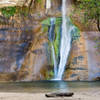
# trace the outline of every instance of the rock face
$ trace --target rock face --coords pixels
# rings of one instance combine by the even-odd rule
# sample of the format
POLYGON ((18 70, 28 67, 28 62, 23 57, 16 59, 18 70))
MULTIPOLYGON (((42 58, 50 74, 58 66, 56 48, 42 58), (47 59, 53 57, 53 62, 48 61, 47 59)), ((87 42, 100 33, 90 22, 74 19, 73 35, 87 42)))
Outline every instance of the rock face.
MULTIPOLYGON (((0 48, 3 48, 1 49, 0 50, 0 71, 2 75, 1 76, 1 81, 5 76, 5 80, 7 80, 7 81, 12 79, 13 80, 9 75, 7 76, 8 73, 12 73, 13 75, 15 74, 17 80, 34 80, 45 79, 45 77, 44 73, 47 73, 46 72, 48 64, 47 57, 47 41, 48 43, 47 37, 45 33, 42 33, 42 28, 41 23, 36 19, 38 19, 39 21, 40 17, 35 19, 35 15, 31 16, 31 19, 30 16, 25 17, 21 16, 20 17, 16 16, 15 18, 15 16, 11 19, 9 19, 9 23, 11 24, 5 24, 0 26, 0 48), (44 72, 43 74, 41 70, 41 69, 43 70, 44 68, 44 72), (34 20, 33 22, 31 21, 34 20), (11 23, 14 22, 13 24, 11 23), (14 23, 14 27, 13 25, 14 23)), ((43 16, 42 17, 43 19, 43 16)))
MULTIPOLYGON (((45 4, 45 0, 40 1, 42 2, 38 2, 35 0, 8 0, 1 0, 0 3, 0 7, 11 6, 16 6, 14 5, 21 6, 27 6, 29 12, 25 12, 27 9, 22 7, 18 8, 21 9, 15 13, 14 16, 9 17, 11 18, 6 18, 1 12, 0 15, 0 81, 26 81, 39 80, 43 80, 51 78, 53 74, 51 70, 53 70, 53 66, 50 63, 48 48, 48 37, 47 32, 49 31, 44 32, 42 31, 42 27, 41 22, 49 17, 56 16, 61 16, 61 0, 53 0, 52 3, 51 9, 46 14, 45 4), (24 9, 24 10, 20 10, 22 9, 24 9), (31 12, 30 10, 31 7, 31 12)), ((70 55, 68 64, 67 64, 63 79, 66 80, 88 80, 88 70, 88 57, 89 53, 87 52, 86 43, 86 38, 85 38, 83 33, 81 31, 80 35, 81 35, 79 39, 77 41, 73 41, 72 45, 72 49, 70 55)), ((90 48, 89 51, 91 51, 90 48)))
MULTIPOLYGON (((0 0, 0 8, 2 8, 2 7, 6 7, 6 6, 8 7, 8 6, 23 6, 24 5, 24 6, 30 6, 30 5, 35 6, 37 9, 40 5, 42 9, 44 7, 46 6, 46 0, 41 0, 39 1, 39 0, 0 0), (39 4, 40 1, 41 5, 39 4), (36 6, 35 5, 36 5, 36 6)), ((60 7, 61 4, 61 0, 58 0, 58 1, 57 0, 53 0, 52 8, 54 8, 54 7, 60 7)))
POLYGON ((47 38, 45 34, 41 33, 41 24, 37 23, 39 22, 34 22, 30 24, 27 23, 30 23, 30 20, 27 19, 23 21, 19 20, 22 22, 21 26, 17 27, 18 23, 16 21, 16 25, 12 28, 12 26, 10 25, 2 25, 0 31, 0 48, 3 48, 1 49, 0 50, 0 72, 7 73, 16 73, 17 75, 18 80, 22 80, 24 77, 25 76, 29 76, 28 80, 36 79, 40 79, 41 74, 40 73, 41 68, 46 66, 47 62, 46 51, 47 38))
POLYGON ((0 7, 13 6, 19 5, 22 6, 24 4, 25 0, 1 0, 0 3, 0 7))
MULTIPOLYGON (((45 9, 44 11, 45 5, 45 0, 42 0, 42 5, 38 4, 40 3, 34 2, 35 4, 32 9, 32 12, 27 14, 26 12, 25 14, 25 10, 28 10, 26 9, 22 10, 14 14, 14 16, 7 18, 1 14, 0 17, 0 48, 3 48, 1 49, 0 50, 0 75, 1 81, 11 81, 22 80, 27 81, 36 80, 40 80, 47 79, 49 74, 50 76, 51 74, 52 73, 48 74, 48 73, 51 68, 49 64, 50 64, 48 58, 48 42, 47 33, 42 33, 42 28, 41 21, 45 19, 48 16, 46 15, 45 14, 45 9), (40 6, 44 7, 43 8, 42 7, 40 11, 40 6)), ((20 5, 23 4, 21 0, 19 1, 16 0, 11 2, 15 2, 16 4, 20 3, 20 5)), ((7 1, 1 1, 2 3, 6 4, 7 1)), ((20 9, 22 9, 21 7, 20 9)), ((27 0, 26 1, 27 3, 27 0)), ((8 7, 8 4, 7 5, 8 7)))
POLYGON ((89 80, 100 80, 100 48, 99 50, 100 46, 100 33, 98 32, 85 32, 83 33, 85 38, 86 43, 86 47, 88 56, 88 70, 89 80))
POLYGON ((88 59, 87 55, 86 46, 85 41, 86 43, 84 36, 82 32, 81 31, 79 40, 73 41, 72 47, 71 54, 69 58, 69 65, 67 66, 68 68, 66 72, 65 73, 65 79, 68 80, 88 80, 88 59))

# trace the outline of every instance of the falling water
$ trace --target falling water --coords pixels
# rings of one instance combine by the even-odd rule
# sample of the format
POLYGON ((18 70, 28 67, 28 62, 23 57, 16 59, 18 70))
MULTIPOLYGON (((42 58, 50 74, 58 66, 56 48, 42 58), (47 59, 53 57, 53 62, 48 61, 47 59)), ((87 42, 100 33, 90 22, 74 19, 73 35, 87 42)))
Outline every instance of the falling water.
POLYGON ((54 65, 54 77, 56 77, 57 73, 57 64, 55 52, 54 48, 53 43, 55 36, 54 30, 55 28, 55 18, 53 16, 50 20, 50 24, 49 33, 49 41, 51 42, 51 46, 52 54, 54 65))
POLYGON ((55 28, 55 18, 53 16, 51 19, 50 17, 50 22, 49 35, 49 39, 51 43, 53 43, 55 36, 54 30, 55 28))
POLYGON ((57 63, 56 59, 55 52, 53 44, 51 46, 53 47, 51 48, 52 50, 53 55, 52 53, 53 56, 54 66, 54 78, 56 78, 57 74, 57 63))
POLYGON ((72 28, 68 29, 68 26, 69 28, 68 24, 65 23, 67 23, 66 16, 66 7, 67 9, 66 4, 66 0, 63 0, 62 5, 62 35, 61 40, 60 53, 60 60, 59 64, 58 71, 56 79, 59 80, 63 79, 62 78, 62 74, 63 76, 64 70, 66 65, 70 50, 71 46, 71 34, 70 29, 72 28))
MULTIPOLYGON (((55 34, 54 29, 55 31, 55 25, 56 19, 54 18, 50 18, 50 24, 48 38, 49 36, 49 40, 51 44, 52 55, 54 64, 54 79, 52 80, 61 80, 64 72, 65 68, 69 55, 71 47, 72 35, 75 30, 76 29, 74 25, 72 25, 70 19, 67 17, 66 17, 68 14, 68 9, 67 4, 68 6, 68 2, 67 0, 63 0, 62 5, 62 26, 61 31, 62 29, 61 33, 61 37, 60 50, 60 57, 59 61, 60 59, 59 63, 56 58, 55 51, 53 43, 55 39, 55 34)), ((48 2, 49 3, 50 3, 49 0, 47 0, 48 2)))
POLYGON ((46 12, 48 12, 48 11, 51 7, 51 0, 46 0, 46 12))

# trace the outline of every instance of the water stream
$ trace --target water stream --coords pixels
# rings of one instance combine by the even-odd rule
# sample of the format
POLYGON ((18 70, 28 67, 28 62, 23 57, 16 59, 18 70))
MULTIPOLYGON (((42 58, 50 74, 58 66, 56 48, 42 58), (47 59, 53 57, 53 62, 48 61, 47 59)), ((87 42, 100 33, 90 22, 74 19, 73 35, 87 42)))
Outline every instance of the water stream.
POLYGON ((70 20, 67 16, 66 18, 67 14, 66 12, 69 10, 66 9, 68 4, 67 5, 67 1, 65 0, 63 0, 62 5, 62 23, 61 32, 61 36, 60 51, 60 59, 59 63, 57 60, 56 62, 56 57, 54 48, 53 43, 55 35, 54 31, 55 25, 55 18, 51 18, 50 21, 49 35, 49 39, 51 43, 52 54, 54 65, 54 80, 62 80, 63 75, 66 65, 69 55, 71 47, 72 35, 72 31, 73 31, 75 27, 71 24, 70 25, 70 20), (57 65, 58 64, 60 65, 57 65))
POLYGON ((67 9, 66 4, 66 0, 63 0, 62 3, 62 35, 61 40, 60 53, 60 60, 59 64, 58 71, 56 79, 59 80, 61 80, 63 75, 64 71, 66 65, 70 50, 71 46, 71 33, 68 31, 71 30, 67 28, 68 26, 66 16, 66 7, 67 9))
POLYGON ((57 64, 55 52, 53 44, 51 44, 52 49, 51 47, 52 51, 53 55, 52 53, 53 56, 54 66, 54 78, 56 78, 57 74, 57 64))
POLYGON ((51 7, 51 0, 46 0, 46 14, 51 7))
POLYGON ((51 47, 53 60, 54 66, 54 77, 56 77, 57 73, 57 63, 56 59, 55 50, 53 44, 53 43, 55 36, 54 30, 55 28, 55 18, 53 16, 50 20, 50 24, 49 33, 49 40, 51 43, 51 47))
POLYGON ((62 80, 66 65, 69 57, 72 44, 73 36, 77 36, 78 30, 76 26, 72 24, 72 23, 69 17, 68 18, 68 14, 69 8, 68 8, 69 3, 68 1, 70 0, 62 0, 62 17, 58 17, 58 18, 51 17, 50 20, 48 19, 42 23, 44 23, 45 24, 43 25, 48 24, 49 27, 47 28, 49 29, 48 34, 50 36, 48 36, 50 43, 51 52, 54 65, 54 79, 52 80, 62 80), (60 38, 57 38, 57 36, 59 37, 60 35, 60 38), (55 33, 58 31, 58 34, 55 33), (61 28, 61 30, 58 29, 61 28), (47 23, 48 22, 50 23, 47 23), (58 27, 60 28, 57 28, 58 27))

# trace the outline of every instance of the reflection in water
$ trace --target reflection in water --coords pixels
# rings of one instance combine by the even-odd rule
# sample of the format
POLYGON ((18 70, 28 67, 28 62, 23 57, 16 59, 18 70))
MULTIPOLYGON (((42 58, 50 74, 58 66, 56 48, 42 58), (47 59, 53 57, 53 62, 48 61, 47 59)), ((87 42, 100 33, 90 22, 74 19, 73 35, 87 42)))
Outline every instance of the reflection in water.
POLYGON ((68 87, 67 82, 65 82, 61 81, 63 82, 58 82, 59 89, 58 92, 68 92, 68 87))
POLYGON ((74 91, 72 92, 77 91, 75 92, 82 90, 80 91, 85 91, 90 90, 94 88, 96 89, 100 89, 99 86, 100 88, 100 82, 74 82, 58 81, 36 81, 32 82, 25 82, 9 83, 0 83, 0 91, 3 92, 21 92, 36 93, 51 92, 61 92, 74 91))

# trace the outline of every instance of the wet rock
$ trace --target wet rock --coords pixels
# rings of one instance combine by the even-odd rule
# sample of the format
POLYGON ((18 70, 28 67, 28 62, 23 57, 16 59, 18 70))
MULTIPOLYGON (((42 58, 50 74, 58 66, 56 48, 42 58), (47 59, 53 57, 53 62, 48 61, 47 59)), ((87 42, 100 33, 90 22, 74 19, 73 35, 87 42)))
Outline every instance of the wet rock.
POLYGON ((41 49, 37 49, 37 50, 32 51, 32 53, 37 54, 42 54, 42 50, 41 49))
POLYGON ((100 81, 100 77, 97 77, 92 80, 96 81, 100 81))
POLYGON ((88 80, 88 61, 86 47, 85 43, 85 39, 82 33, 80 33, 81 37, 80 36, 79 40, 74 41, 72 44, 71 54, 69 58, 68 65, 67 63, 66 70, 64 76, 64 80, 71 80, 69 81, 74 80, 88 80))
POLYGON ((59 93, 55 93, 45 94, 46 97, 71 97, 75 94, 71 92, 65 93, 61 93, 63 92, 59 93))
POLYGON ((78 68, 68 68, 71 70, 88 70, 86 68, 78 67, 80 68, 76 67, 78 68))
POLYGON ((71 77, 74 77, 78 75, 79 74, 72 74, 71 77))

